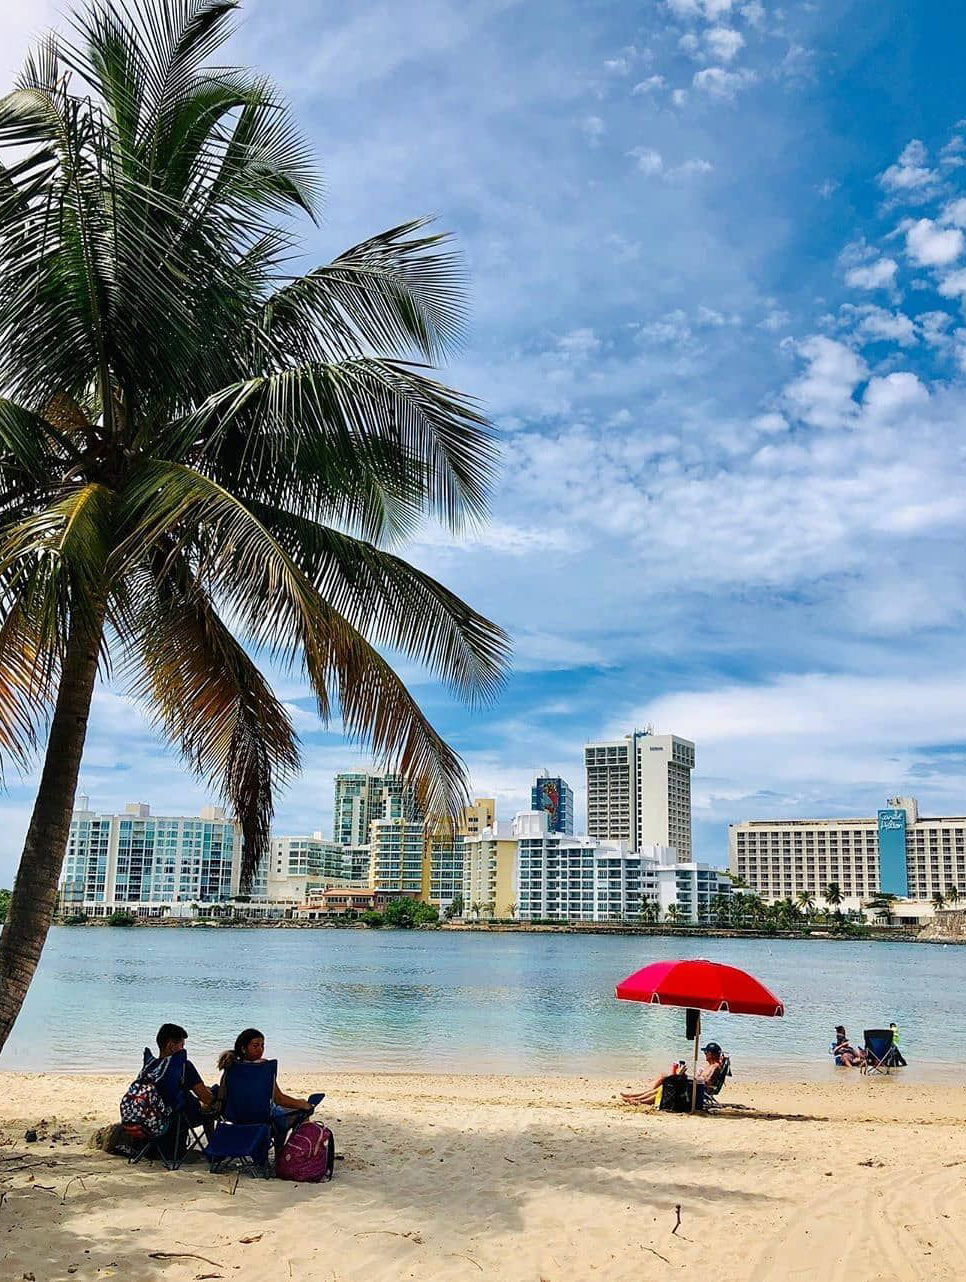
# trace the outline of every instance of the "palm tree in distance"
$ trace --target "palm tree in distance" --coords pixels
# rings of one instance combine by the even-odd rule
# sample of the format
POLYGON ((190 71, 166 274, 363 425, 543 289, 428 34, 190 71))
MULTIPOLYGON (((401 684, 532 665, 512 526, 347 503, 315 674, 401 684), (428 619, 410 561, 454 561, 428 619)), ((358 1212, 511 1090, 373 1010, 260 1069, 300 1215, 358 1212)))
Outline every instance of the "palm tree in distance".
POLYGON ((796 896, 797 903, 807 920, 811 920, 815 910, 815 898, 812 892, 806 889, 801 889, 796 896))
POLYGON ((865 906, 872 914, 876 918, 883 920, 886 925, 891 925, 894 919, 893 909, 897 896, 891 893, 878 892, 867 901, 865 906))
POLYGON ((826 885, 822 893, 826 903, 834 909, 836 917, 840 915, 840 907, 843 901, 843 897, 840 886, 837 882, 831 882, 826 885))
POLYGON ((298 243, 282 218, 316 215, 320 187, 312 159, 266 80, 210 62, 229 32, 238 0, 94 0, 72 20, 70 40, 47 37, 0 108, 0 501, 0 752, 21 767, 47 731, 46 755, 0 949, 0 1047, 5 1043, 35 970, 53 913, 97 671, 122 676, 196 772, 219 788, 244 828, 244 886, 267 847, 275 788, 297 771, 300 753, 290 717, 252 658, 261 655, 302 672, 324 721, 336 710, 348 734, 413 781, 429 811, 453 816, 467 799, 462 762, 435 732, 381 650, 419 661, 466 701, 486 700, 502 681, 508 650, 506 635, 438 583, 388 550, 428 515, 456 532, 484 516, 495 459, 494 435, 471 402, 427 373, 460 337, 462 276, 453 255, 417 221, 380 234, 299 278, 286 273, 298 243))
POLYGON ((932 896, 932 900, 931 900, 934 910, 938 911, 945 907, 946 899, 941 891, 937 890, 932 896))

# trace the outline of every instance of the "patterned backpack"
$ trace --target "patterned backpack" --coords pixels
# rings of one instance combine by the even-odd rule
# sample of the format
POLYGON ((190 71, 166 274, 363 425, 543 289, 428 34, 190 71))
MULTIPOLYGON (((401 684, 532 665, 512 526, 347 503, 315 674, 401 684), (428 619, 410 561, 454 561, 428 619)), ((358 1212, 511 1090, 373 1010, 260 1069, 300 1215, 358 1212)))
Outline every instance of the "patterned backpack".
POLYGON ((127 1089, 120 1103, 120 1118, 125 1129, 139 1130, 147 1135, 156 1137, 164 1131, 174 1109, 162 1097, 159 1086, 170 1064, 170 1057, 150 1062, 127 1089))
POLYGON ((276 1162, 276 1174, 278 1178, 296 1182, 318 1182, 332 1179, 335 1156, 335 1143, 333 1134, 325 1125, 308 1120, 294 1129, 285 1142, 276 1162))

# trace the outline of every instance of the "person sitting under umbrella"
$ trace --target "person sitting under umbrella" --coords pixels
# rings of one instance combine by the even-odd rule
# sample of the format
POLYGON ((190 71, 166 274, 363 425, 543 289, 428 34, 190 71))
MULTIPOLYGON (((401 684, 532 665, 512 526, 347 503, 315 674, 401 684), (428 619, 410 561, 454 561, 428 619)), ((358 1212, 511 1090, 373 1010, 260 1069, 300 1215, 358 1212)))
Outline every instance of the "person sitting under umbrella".
MULTIPOLYGON (((724 1056, 720 1045, 715 1042, 710 1042, 702 1048, 705 1058, 705 1063, 699 1066, 696 1073, 698 1083, 709 1083, 721 1066, 724 1056)), ((621 1098, 627 1103, 638 1105, 653 1105, 661 1088, 674 1074, 664 1074, 657 1079, 650 1088, 642 1092, 621 1092, 621 1098)))

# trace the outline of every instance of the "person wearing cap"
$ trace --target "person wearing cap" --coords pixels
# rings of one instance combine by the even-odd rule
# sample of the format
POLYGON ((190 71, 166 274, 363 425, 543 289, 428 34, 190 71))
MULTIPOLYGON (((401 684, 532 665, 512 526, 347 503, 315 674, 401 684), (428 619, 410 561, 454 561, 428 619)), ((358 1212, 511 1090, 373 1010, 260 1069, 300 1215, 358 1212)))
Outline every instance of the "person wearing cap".
MULTIPOLYGON (((724 1057, 721 1046, 713 1041, 701 1048, 705 1058, 705 1063, 698 1066, 695 1077, 698 1083, 708 1083, 718 1070, 724 1057)), ((638 1105, 651 1105, 655 1103, 659 1091, 668 1079, 676 1074, 665 1074, 660 1077, 644 1092, 621 1092, 621 1099, 628 1103, 638 1105)))

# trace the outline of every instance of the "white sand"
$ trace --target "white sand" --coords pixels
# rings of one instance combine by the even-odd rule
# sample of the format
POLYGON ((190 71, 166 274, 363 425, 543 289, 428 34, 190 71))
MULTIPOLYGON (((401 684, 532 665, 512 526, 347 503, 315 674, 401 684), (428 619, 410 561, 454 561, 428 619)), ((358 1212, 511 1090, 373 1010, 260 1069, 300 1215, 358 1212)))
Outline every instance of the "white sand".
POLYGON ((320 1074, 284 1080, 289 1091, 328 1090, 324 1110, 342 1155, 332 1184, 310 1187, 243 1177, 237 1184, 196 1164, 168 1174, 159 1164, 132 1166, 84 1147, 93 1127, 114 1119, 126 1078, 0 1073, 0 1278, 16 1281, 31 1273, 38 1282, 98 1278, 182 1280, 212 1278, 355 1282, 386 1280, 548 1282, 685 1278, 888 1282, 966 1278, 966 1090, 843 1073, 827 1084, 748 1085, 739 1077, 727 1084, 725 1099, 752 1109, 696 1118, 625 1109, 616 1098, 621 1079, 320 1074), (43 1118, 62 1137, 25 1145, 23 1130, 43 1118), (194 1253, 173 1258, 153 1259, 151 1252, 194 1253))

